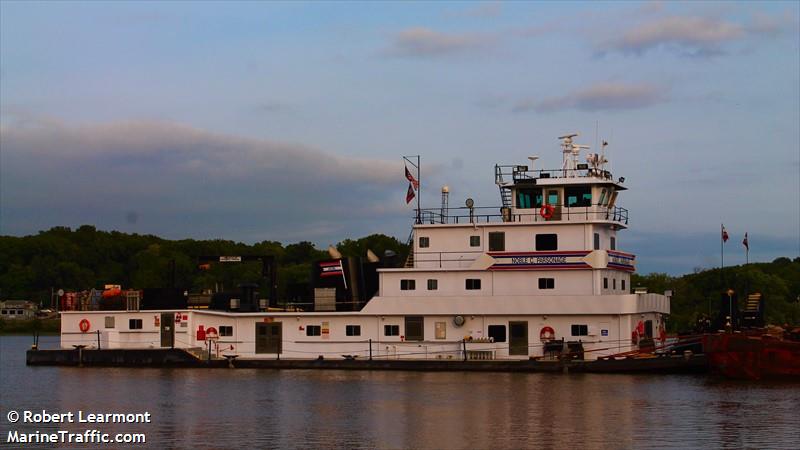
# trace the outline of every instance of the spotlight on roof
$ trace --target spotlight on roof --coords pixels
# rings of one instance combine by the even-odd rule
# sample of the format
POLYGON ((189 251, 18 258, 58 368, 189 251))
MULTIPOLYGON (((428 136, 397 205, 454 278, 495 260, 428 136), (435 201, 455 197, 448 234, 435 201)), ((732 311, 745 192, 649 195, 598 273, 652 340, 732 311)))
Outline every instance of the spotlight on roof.
POLYGON ((620 183, 624 183, 625 182, 625 178, 624 177, 620 177, 619 180, 620 183))

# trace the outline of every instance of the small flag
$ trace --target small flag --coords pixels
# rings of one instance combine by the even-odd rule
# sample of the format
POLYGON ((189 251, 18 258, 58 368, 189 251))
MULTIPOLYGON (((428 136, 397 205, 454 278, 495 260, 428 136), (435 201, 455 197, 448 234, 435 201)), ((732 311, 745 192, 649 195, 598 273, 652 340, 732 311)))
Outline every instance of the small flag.
POLYGON ((722 228, 721 237, 723 242, 727 242, 727 241, 729 238, 728 234, 723 225, 722 228))
POLYGON ((415 197, 416 194, 415 193, 412 185, 410 182, 408 189, 406 197, 406 202, 407 204, 411 202, 415 197))
POLYGON ((343 269, 341 260, 334 261, 319 262, 320 270, 320 277, 327 277, 343 275, 343 269))
POLYGON ((744 238, 742 242, 742 243, 746 248, 749 252, 749 250, 748 233, 745 233, 744 238))
POLYGON ((419 181, 415 179, 409 170, 406 165, 405 170, 405 175, 408 180, 413 186, 414 189, 417 190, 419 189, 419 181))

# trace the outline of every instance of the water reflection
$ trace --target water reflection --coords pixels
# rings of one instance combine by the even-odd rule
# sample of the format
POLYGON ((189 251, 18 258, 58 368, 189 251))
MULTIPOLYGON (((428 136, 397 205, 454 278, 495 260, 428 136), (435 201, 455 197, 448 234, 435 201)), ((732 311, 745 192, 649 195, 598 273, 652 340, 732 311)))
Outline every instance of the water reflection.
MULTIPOLYGON (((797 407, 800 396, 800 384, 740 383, 693 376, 564 375, 544 374, 387 372, 220 369, 211 370, 26 367, 23 353, 30 343, 29 337, 0 337, 0 375, 3 442, 9 426, 4 416, 9 409, 45 409, 55 412, 152 412, 153 424, 103 424, 96 427, 106 432, 145 432, 151 448, 307 447, 388 448, 628 448, 645 446, 653 448, 719 447, 796 448, 800 440, 797 407)), ((20 430, 86 429, 85 424, 53 424, 40 426, 18 426, 20 430)), ((55 338, 43 337, 42 345, 53 344, 55 338)))

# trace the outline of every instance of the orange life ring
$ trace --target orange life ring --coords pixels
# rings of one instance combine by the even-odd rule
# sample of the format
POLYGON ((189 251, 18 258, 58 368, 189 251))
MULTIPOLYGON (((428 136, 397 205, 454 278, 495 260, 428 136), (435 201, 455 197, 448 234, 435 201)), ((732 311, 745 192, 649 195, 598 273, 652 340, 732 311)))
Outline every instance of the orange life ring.
POLYGON ((545 219, 549 219, 553 217, 555 211, 555 207, 549 204, 545 204, 541 207, 540 211, 540 215, 545 219))
POLYGON ((549 341, 555 339, 555 332, 553 328, 549 326, 546 326, 541 329, 540 334, 540 341, 549 341))
POLYGON ((79 328, 81 332, 85 333, 89 331, 90 327, 90 322, 86 319, 82 319, 79 323, 79 328))

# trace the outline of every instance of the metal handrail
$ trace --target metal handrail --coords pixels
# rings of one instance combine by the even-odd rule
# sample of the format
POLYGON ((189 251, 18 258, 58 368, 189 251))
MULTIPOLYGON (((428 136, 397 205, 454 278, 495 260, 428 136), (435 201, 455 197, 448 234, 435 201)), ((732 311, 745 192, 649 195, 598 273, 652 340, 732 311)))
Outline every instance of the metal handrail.
MULTIPOLYGON (((629 221, 629 211, 625 208, 615 206, 610 208, 599 204, 594 204, 590 206, 574 206, 570 207, 562 205, 551 205, 561 209, 555 214, 561 219, 552 218, 548 219, 541 216, 538 208, 530 208, 530 213, 506 214, 509 222, 556 222, 569 221, 571 217, 583 218, 587 220, 607 220, 627 225, 629 221)), ((416 211, 415 218, 419 216, 421 224, 433 224, 486 223, 492 222, 499 218, 502 222, 504 215, 501 207, 475 207, 471 208, 460 207, 447 209, 435 208, 426 208, 416 211)))

